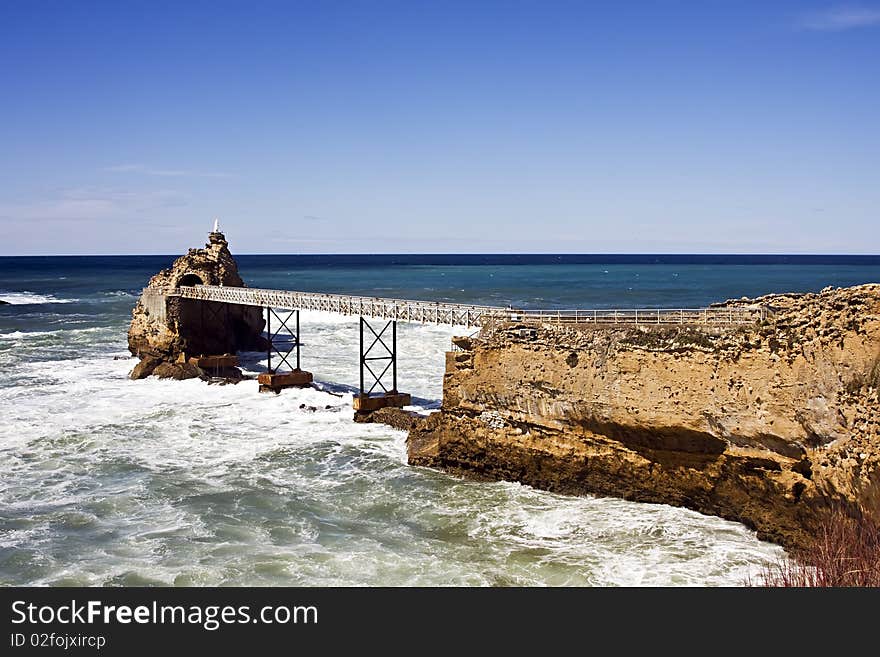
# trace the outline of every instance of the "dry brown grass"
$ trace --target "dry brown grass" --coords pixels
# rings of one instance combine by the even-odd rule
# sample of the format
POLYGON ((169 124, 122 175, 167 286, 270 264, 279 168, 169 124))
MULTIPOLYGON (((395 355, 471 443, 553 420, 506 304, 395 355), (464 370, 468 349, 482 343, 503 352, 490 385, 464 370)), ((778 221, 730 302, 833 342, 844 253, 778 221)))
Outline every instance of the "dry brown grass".
POLYGON ((749 581, 748 585, 778 587, 880 587, 880 524, 864 518, 854 518, 839 511, 830 514, 826 522, 821 525, 811 545, 775 563, 766 565, 761 573, 757 582, 749 581))

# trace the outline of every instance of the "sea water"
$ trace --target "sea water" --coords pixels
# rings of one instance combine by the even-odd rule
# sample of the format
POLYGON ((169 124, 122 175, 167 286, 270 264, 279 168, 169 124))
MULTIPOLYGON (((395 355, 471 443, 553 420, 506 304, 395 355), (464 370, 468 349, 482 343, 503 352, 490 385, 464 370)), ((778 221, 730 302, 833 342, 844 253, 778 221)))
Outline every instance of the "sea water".
MULTIPOLYGON (((783 552, 742 525, 679 508, 609 498, 560 496, 511 482, 475 482, 406 464, 405 433, 385 426, 352 423, 351 397, 358 380, 358 319, 302 312, 302 365, 316 376, 314 388, 260 395, 255 381, 213 386, 200 381, 130 380, 126 333, 136 296, 152 274, 171 263, 173 256, 0 258, 0 336, 0 585, 737 585, 783 552)), ((251 286, 540 308, 693 307, 728 298, 880 281, 880 258, 591 256, 239 256, 242 275, 251 286)), ((452 335, 471 333, 474 329, 399 324, 399 389, 413 394, 415 406, 427 413, 439 406, 444 358, 452 335)), ((265 355, 243 354, 244 369, 253 375, 265 368, 265 355)))

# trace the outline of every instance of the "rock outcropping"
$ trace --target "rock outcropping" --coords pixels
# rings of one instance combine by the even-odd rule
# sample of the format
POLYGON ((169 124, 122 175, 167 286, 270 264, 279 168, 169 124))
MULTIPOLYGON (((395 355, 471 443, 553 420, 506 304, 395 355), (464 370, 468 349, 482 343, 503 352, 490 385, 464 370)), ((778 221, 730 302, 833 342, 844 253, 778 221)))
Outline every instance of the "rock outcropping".
MULTIPOLYGON (((265 323, 260 308, 193 300, 164 295, 165 290, 181 286, 212 285, 245 287, 223 233, 211 232, 205 249, 190 249, 187 254, 177 259, 170 268, 161 271, 152 277, 135 307, 128 335, 129 350, 141 360, 131 373, 131 378, 138 379, 154 374, 164 378, 182 379, 208 376, 201 368, 188 361, 188 356, 235 354, 238 350, 265 350, 267 341, 261 335, 265 323)), ((225 367, 209 373, 231 380, 241 378, 241 372, 235 367, 225 367)))
POLYGON ((408 441, 409 462, 485 478, 513 480, 564 493, 593 493, 682 506, 742 522, 758 530, 759 536, 790 546, 801 545, 830 504, 880 518, 880 284, 797 295, 773 295, 753 300, 772 311, 769 318, 753 325, 716 329, 693 326, 523 326, 508 324, 484 330, 479 339, 458 339, 459 351, 448 352, 442 409, 411 430, 408 441))

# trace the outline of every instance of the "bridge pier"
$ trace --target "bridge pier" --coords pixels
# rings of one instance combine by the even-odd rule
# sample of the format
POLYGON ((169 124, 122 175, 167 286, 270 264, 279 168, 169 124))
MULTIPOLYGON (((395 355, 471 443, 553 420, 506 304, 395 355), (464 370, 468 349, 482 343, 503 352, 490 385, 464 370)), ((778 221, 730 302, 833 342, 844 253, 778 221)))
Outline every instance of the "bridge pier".
POLYGON ((361 315, 359 324, 360 328, 360 382, 358 395, 354 397, 353 404, 354 410, 360 414, 366 414, 384 407, 401 407, 411 404, 411 395, 397 391, 397 320, 389 320, 378 333, 361 315), (391 379, 389 388, 386 384, 388 380, 389 370, 391 379), (365 349, 365 336, 370 345, 365 349), (377 375, 376 371, 385 363, 383 368, 377 375), (375 388, 380 388, 381 392, 374 394, 375 388), (391 332, 389 337, 387 334, 389 327, 391 332), (370 387, 365 387, 368 382, 370 387))
POLYGON ((290 311, 284 319, 270 307, 266 307, 266 329, 268 341, 267 352, 267 372, 258 375, 259 391, 279 393, 283 388, 298 387, 308 387, 312 382, 313 374, 301 369, 300 316, 299 310, 290 311), (279 366, 286 365, 290 371, 282 372, 272 368, 273 353, 279 357, 279 366), (290 341, 288 350, 284 351, 278 336, 283 334, 289 336, 290 341), (272 328, 272 320, 274 316, 279 328, 273 333, 272 328), (295 368, 289 359, 295 351, 295 368), (288 324, 295 315, 295 329, 288 324))

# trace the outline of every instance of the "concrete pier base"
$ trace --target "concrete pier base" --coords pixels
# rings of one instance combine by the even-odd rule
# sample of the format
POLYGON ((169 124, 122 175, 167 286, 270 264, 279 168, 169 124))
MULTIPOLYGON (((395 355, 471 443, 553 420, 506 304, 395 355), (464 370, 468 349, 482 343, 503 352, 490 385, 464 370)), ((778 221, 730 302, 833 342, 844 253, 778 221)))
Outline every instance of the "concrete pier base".
POLYGON ((182 353, 178 358, 178 363, 187 363, 206 370, 236 367, 240 364, 237 356, 233 354, 211 355, 203 355, 195 356, 182 353))
POLYGON ((358 413, 365 414, 382 408, 391 407, 401 408, 411 404, 411 395, 406 393, 389 392, 374 396, 366 395, 355 395, 353 401, 354 410, 358 413))
POLYGON ((307 387, 312 383, 313 379, 312 373, 302 370, 294 370, 294 371, 283 373, 262 373, 258 375, 259 392, 273 392, 277 394, 284 388, 297 387, 307 387))

